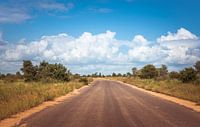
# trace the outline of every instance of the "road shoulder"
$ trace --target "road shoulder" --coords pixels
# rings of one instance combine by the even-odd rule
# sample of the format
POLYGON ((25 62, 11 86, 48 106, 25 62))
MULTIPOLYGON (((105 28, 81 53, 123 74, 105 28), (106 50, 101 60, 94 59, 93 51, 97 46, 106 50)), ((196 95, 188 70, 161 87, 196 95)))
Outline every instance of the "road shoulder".
POLYGON ((116 81, 126 85, 133 88, 144 92, 155 96, 160 98, 166 100, 173 102, 186 107, 191 109, 197 112, 200 112, 200 106, 198 105, 197 104, 197 103, 190 101, 182 99, 175 97, 160 93, 149 91, 138 87, 133 85, 122 82, 122 81, 113 80, 111 81, 116 81))

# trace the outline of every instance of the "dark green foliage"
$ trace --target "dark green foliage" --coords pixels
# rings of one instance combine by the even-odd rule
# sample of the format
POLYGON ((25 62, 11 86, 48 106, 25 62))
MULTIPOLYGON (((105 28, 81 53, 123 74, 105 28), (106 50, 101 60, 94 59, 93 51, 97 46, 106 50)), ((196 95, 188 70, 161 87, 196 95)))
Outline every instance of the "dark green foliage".
POLYGON ((117 74, 113 72, 112 75, 112 77, 116 77, 117 75, 117 74))
POLYGON ((173 71, 169 73, 170 80, 171 79, 179 79, 180 78, 180 74, 177 72, 173 71))
POLYGON ((129 72, 127 72, 126 76, 127 74, 127 77, 129 77, 133 75, 129 72))
POLYGON ((193 81, 197 79, 196 74, 198 73, 191 67, 189 68, 185 68, 184 70, 180 71, 180 80, 185 83, 185 82, 189 82, 193 81))
POLYGON ((71 74, 69 70, 67 70, 67 68, 61 64, 49 64, 49 63, 44 61, 39 64, 41 65, 37 66, 33 66, 31 61, 24 61, 22 71, 24 73, 24 77, 25 81, 39 81, 50 82, 54 80, 64 81, 68 81, 70 80, 70 76, 71 74))
POLYGON ((155 78, 157 76, 157 72, 155 66, 150 64, 145 66, 141 69, 141 76, 140 74, 141 78, 150 79, 155 78))
POLYGON ((117 76, 120 77, 123 75, 120 73, 118 73, 117 76))
POLYGON ((44 61, 41 63, 40 63, 38 75, 39 78, 43 79, 47 78, 59 80, 64 81, 69 81, 70 76, 70 72, 61 64, 50 64, 44 61))
POLYGON ((23 68, 21 68, 21 70, 24 74, 25 81, 36 81, 37 80, 37 76, 36 78, 37 75, 37 73, 38 69, 37 66, 33 66, 32 62, 29 60, 24 60, 23 63, 23 68))

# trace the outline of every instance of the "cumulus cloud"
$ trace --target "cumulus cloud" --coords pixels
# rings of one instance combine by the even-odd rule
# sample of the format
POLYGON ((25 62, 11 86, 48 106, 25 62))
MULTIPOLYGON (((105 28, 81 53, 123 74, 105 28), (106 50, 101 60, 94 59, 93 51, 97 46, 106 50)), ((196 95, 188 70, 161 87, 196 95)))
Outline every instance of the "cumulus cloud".
POLYGON ((175 68, 182 69, 180 67, 191 66, 198 60, 200 60, 200 41, 196 35, 192 34, 192 36, 187 35, 187 39, 185 34, 183 38, 183 33, 192 33, 190 32, 182 32, 183 28, 172 35, 177 39, 166 40, 161 43, 156 41, 149 41, 141 35, 136 35, 131 41, 119 40, 115 38, 116 33, 111 31, 94 35, 88 32, 84 32, 83 34, 76 38, 65 33, 60 34, 52 36, 42 36, 39 40, 35 41, 28 42, 24 41, 20 41, 14 44, 8 44, 3 47, 0 53, 1 60, 0 65, 8 67, 10 65, 9 69, 19 67, 19 63, 25 59, 29 59, 35 61, 36 63, 43 60, 46 60, 50 62, 58 62, 63 64, 69 67, 73 72, 85 74, 100 71, 104 73, 119 72, 126 72, 130 70, 132 66, 140 67, 144 65, 149 63, 157 65, 163 64, 167 64, 171 68, 175 68), (178 40, 176 36, 180 37, 178 40))
POLYGON ((168 35, 166 36, 162 35, 161 37, 157 39, 157 42, 173 41, 178 40, 187 40, 191 39, 192 40, 196 40, 199 38, 197 36, 193 34, 189 31, 183 28, 181 28, 177 30, 177 33, 174 33, 168 32, 168 35))
POLYGON ((11 49, 5 51, 5 55, 4 60, 11 61, 17 61, 25 59, 29 59, 38 60, 44 59, 52 61, 61 61, 65 62, 69 64, 87 64, 103 62, 108 62, 105 60, 110 59, 112 59, 117 52, 118 52, 119 44, 115 38, 114 39, 115 34, 114 32, 108 31, 105 33, 94 35, 90 34, 92 33, 84 32, 80 37, 76 38, 72 37, 64 33, 65 34, 61 34, 54 36, 43 36, 39 41, 35 41, 28 43, 23 44, 19 43, 13 48, 9 48, 11 49))

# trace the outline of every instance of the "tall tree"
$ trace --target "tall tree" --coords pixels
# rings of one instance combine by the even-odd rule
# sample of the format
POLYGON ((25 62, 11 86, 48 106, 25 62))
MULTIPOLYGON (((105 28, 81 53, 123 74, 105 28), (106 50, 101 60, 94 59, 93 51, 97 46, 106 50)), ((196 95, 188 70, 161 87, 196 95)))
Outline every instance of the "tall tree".
POLYGON ((133 66, 132 71, 133 76, 135 76, 137 72, 137 68, 135 66, 134 68, 133 66))
POLYGON ((24 74, 25 81, 33 81, 37 80, 36 76, 37 74, 37 67, 35 66, 33 66, 32 62, 29 60, 24 60, 23 63, 23 68, 21 68, 21 70, 24 74))

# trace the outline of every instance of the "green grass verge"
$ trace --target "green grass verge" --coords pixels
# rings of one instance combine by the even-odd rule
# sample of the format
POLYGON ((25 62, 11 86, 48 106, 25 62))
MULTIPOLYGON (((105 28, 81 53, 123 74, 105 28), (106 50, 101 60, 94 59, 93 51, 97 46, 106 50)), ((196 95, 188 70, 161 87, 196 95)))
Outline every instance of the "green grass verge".
POLYGON ((156 81, 152 79, 145 79, 135 78, 129 77, 131 78, 125 77, 113 77, 108 79, 117 80, 133 85, 134 85, 141 88, 152 91, 166 94, 172 96, 187 100, 188 100, 198 103, 196 104, 200 104, 200 85, 196 85, 188 83, 183 83, 177 80, 170 80, 156 81))
POLYGON ((76 81, 65 83, 50 83, 46 84, 37 82, 30 83, 20 82, 7 83, 5 84, 4 82, 0 81, 0 120, 9 117, 14 114, 31 108, 40 104, 45 101, 53 100, 56 97, 64 95, 87 84, 83 82, 76 81))

